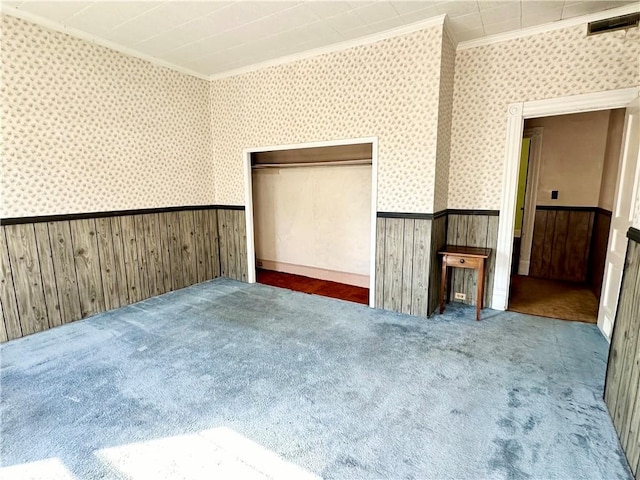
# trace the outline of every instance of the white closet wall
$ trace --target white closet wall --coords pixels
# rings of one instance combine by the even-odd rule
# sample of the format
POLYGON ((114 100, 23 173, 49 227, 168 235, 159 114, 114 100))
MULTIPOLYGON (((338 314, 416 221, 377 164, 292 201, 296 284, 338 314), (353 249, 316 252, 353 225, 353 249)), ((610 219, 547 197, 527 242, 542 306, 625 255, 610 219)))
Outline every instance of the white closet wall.
POLYGON ((310 276, 368 287, 370 252, 371 212, 371 165, 342 165, 338 166, 310 166, 298 168, 280 168, 258 169, 253 171, 253 191, 255 242, 257 259, 265 268, 310 276))

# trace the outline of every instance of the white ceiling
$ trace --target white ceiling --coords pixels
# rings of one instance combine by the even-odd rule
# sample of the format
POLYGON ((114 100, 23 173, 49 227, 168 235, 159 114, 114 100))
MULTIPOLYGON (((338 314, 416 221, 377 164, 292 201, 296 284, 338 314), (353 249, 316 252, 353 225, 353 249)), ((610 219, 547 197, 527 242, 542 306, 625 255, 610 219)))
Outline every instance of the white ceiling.
POLYGON ((7 1, 2 0, 3 12, 34 20, 45 19, 51 27, 52 22, 71 33, 81 33, 146 57, 151 57, 205 77, 381 32, 445 14, 449 17, 452 32, 458 42, 525 28, 592 13, 634 3, 638 0, 596 1, 525 0, 477 1, 450 0, 446 1, 154 1, 75 1, 71 2, 7 1))

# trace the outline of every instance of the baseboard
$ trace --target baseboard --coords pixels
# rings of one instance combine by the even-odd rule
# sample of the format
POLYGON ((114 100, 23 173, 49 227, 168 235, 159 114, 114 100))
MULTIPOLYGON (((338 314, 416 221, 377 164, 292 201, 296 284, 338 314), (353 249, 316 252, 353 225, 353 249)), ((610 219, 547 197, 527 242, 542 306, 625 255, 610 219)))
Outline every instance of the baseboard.
POLYGON ((324 280, 337 282, 369 289, 370 283, 370 277, 366 275, 336 271, 307 266, 299 265, 267 260, 257 259, 256 266, 269 270, 298 275, 324 280))

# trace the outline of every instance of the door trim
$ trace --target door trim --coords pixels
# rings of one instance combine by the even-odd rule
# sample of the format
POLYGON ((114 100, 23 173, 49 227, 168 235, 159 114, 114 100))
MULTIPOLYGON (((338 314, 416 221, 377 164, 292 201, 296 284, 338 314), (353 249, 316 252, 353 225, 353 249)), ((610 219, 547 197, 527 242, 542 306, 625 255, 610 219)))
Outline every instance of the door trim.
POLYGON ((513 233, 515 222, 515 201, 517 190, 518 174, 522 144, 524 120, 528 118, 541 117, 577 113, 581 112, 624 108, 633 100, 638 97, 640 87, 633 87, 624 89, 526 102, 518 102, 509 104, 507 108, 507 117, 506 140, 504 159, 503 184, 496 256, 496 265, 494 289, 492 297, 492 308, 499 310, 506 310, 508 302, 508 295, 510 283, 510 276, 513 248, 513 233))
POLYGON ((270 151, 333 146, 368 143, 372 143, 372 168, 371 191, 371 222, 370 241, 369 306, 375 308, 375 278, 376 270, 375 266, 376 254, 377 189, 378 159, 378 137, 361 137, 335 140, 283 145, 257 147, 244 149, 243 154, 245 201, 245 209, 247 252, 247 264, 248 270, 247 279, 248 283, 256 283, 256 269, 253 206, 252 183, 251 153, 270 151))
POLYGON ((542 147, 543 127, 533 127, 525 130, 524 129, 523 138, 530 138, 530 146, 528 166, 528 174, 526 180, 524 210, 523 223, 521 233, 521 242, 520 259, 518 267, 518 275, 529 275, 530 261, 532 247, 533 229, 534 228, 538 186, 542 147))

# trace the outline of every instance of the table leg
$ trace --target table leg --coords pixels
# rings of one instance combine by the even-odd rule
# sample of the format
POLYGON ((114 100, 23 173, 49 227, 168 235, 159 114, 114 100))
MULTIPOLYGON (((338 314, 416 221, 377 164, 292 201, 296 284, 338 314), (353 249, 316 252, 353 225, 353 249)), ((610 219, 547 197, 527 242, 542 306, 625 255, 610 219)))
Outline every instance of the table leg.
POLYGON ((476 320, 479 321, 480 319, 480 311, 483 306, 484 283, 485 269, 485 261, 483 258, 480 263, 478 271, 477 288, 476 311, 476 320))
POLYGON ((447 280, 447 270, 446 259, 447 258, 443 257, 442 262, 441 284, 440 285, 440 314, 444 313, 445 287, 447 280))

